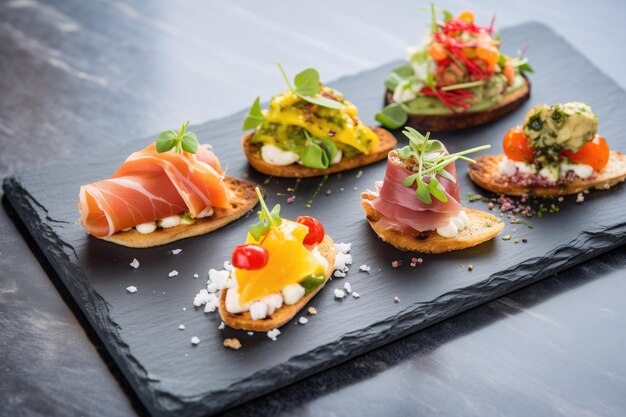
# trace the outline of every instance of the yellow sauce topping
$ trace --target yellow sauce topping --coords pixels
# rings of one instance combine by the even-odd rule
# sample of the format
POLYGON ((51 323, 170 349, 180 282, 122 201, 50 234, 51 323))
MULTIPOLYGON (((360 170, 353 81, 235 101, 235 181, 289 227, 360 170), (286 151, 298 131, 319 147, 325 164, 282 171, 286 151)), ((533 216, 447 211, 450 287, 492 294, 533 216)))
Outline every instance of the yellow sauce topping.
POLYGON ((340 94, 334 90, 323 86, 320 94, 335 97, 345 106, 341 109, 332 109, 311 104, 303 100, 289 90, 271 99, 269 109, 266 113, 266 119, 255 134, 254 141, 277 146, 290 143, 292 139, 289 135, 289 126, 295 126, 306 129, 313 136, 320 138, 329 138, 333 140, 350 146, 362 153, 368 154, 378 147, 379 139, 373 131, 359 120, 358 111, 352 103, 342 98, 340 94))
POLYGON ((302 243, 308 232, 308 227, 290 220, 284 219, 278 227, 272 226, 267 233, 258 242, 249 233, 246 242, 248 244, 257 244, 268 251, 268 264, 260 270, 252 270, 236 269, 236 277, 238 284, 239 303, 242 305, 249 302, 280 291, 289 284, 298 283, 310 275, 325 276, 326 272, 324 267, 302 243))

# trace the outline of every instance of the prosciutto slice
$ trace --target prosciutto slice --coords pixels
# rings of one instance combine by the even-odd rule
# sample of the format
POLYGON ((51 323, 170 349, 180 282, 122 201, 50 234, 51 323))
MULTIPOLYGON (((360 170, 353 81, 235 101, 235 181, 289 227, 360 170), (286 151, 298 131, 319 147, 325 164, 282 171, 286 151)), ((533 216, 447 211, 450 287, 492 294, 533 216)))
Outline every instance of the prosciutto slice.
POLYGON ((229 208, 229 190, 223 181, 224 177, 217 157, 205 146, 199 146, 197 154, 168 152, 157 153, 155 143, 146 148, 131 155, 111 178, 81 186, 79 198, 80 225, 90 234, 101 237, 144 223, 187 212, 193 217, 200 217, 215 208, 229 208))
MULTIPOLYGON (((402 183, 405 178, 414 173, 389 157, 385 177, 382 184, 377 184, 379 196, 368 203, 384 217, 379 221, 378 226, 392 228, 404 233, 428 231, 445 226, 452 216, 456 216, 461 211, 460 198, 460 190, 458 184, 439 176, 437 178, 440 182, 442 190, 448 197, 448 201, 444 203, 434 198, 431 204, 425 204, 418 199, 415 193, 416 185, 405 187, 402 183)), ((444 168, 457 179, 456 168, 454 162, 444 168)))

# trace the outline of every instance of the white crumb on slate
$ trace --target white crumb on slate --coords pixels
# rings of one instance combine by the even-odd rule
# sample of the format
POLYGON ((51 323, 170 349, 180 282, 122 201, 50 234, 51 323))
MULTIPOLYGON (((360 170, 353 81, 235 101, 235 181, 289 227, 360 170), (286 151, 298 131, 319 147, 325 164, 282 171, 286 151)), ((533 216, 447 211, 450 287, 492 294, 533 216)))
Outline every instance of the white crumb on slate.
POLYGON ((335 270, 333 276, 340 278, 346 277, 346 273, 342 271, 339 270, 335 270))
POLYGON ((194 345, 198 345, 200 343, 200 339, 196 336, 193 336, 191 339, 191 344, 194 345))
POLYGON ((184 307, 183 306, 182 311, 186 311, 186 307, 184 307))
POLYGON ((254 335, 254 332, 250 331, 246 333, 250 336, 254 335))
POLYGON ((400 303, 400 301, 399 297, 395 296, 397 297, 394 297, 394 303, 400 303))
POLYGON ((347 294, 348 292, 348 294, 352 292, 351 284, 348 282, 347 281, 344 285, 344 289, 347 294))
POLYGON ((360 273, 361 272, 365 272, 369 273, 371 271, 371 267, 365 264, 361 265, 359 268, 360 273))
POLYGON ((359 298, 360 296, 361 295, 357 292, 353 292, 352 295, 354 298, 359 298))
POLYGON ((278 336, 281 334, 280 330, 278 329, 272 329, 267 332, 267 336, 273 341, 276 341, 278 336))
POLYGON ((185 329, 185 325, 184 324, 180 324, 178 328, 179 330, 183 330, 185 329))
POLYGON ((130 286, 126 288, 127 292, 131 293, 135 293, 137 291, 137 287, 135 286, 130 286))
POLYGON ((174 249, 173 251, 172 249, 172 254, 175 255, 176 255, 182 252, 182 249, 174 249))
POLYGON ((308 319, 305 317, 300 317, 299 320, 299 324, 300 324, 304 325, 308 323, 308 319))
POLYGON ((193 275, 194 278, 198 278, 199 276, 197 273, 193 275))
POLYGON ((225 328, 225 323, 222 321, 218 327, 219 330, 221 330, 225 328))
POLYGON ((339 299, 343 299, 345 296, 345 294, 343 290, 339 289, 335 289, 334 292, 334 294, 335 298, 339 299))
POLYGON ((178 274, 179 274, 177 270, 171 270, 173 271, 169 272, 168 276, 171 278, 172 277, 178 276, 178 274))
POLYGON ((137 269, 140 265, 139 261, 135 258, 133 258, 133 260, 129 265, 135 269, 137 269))

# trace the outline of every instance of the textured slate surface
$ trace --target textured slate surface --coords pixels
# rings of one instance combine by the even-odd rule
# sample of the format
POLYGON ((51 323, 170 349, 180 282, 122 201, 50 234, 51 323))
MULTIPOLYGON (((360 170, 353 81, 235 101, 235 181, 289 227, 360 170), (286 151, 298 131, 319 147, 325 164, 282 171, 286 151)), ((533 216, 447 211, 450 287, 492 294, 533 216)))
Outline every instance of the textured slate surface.
MULTIPOLYGON (((623 186, 609 192, 593 192, 580 207, 567 198, 558 215, 531 222, 536 228, 527 231, 523 225, 507 226, 505 232, 529 237, 529 245, 498 240, 464 252, 440 256, 428 256, 419 268, 391 269, 390 262, 396 259, 410 260, 411 255, 399 253, 378 241, 362 217, 357 191, 369 187, 384 174, 384 163, 364 169, 360 179, 352 172, 330 177, 323 189, 334 189, 332 196, 318 195, 310 211, 323 222, 337 241, 352 241, 355 265, 347 278, 333 281, 313 302, 320 312, 305 326, 286 326, 278 341, 273 343, 263 335, 249 336, 242 332, 216 330, 220 319, 192 309, 191 300, 204 283, 207 268, 218 267, 229 255, 232 245, 241 241, 250 222, 243 220, 211 235, 149 250, 129 250, 86 237, 75 224, 75 204, 78 185, 108 176, 128 153, 148 143, 148 138, 112 152, 94 152, 94 157, 76 161, 55 162, 5 180, 6 194, 47 258, 148 409, 155 414, 181 413, 188 415, 201 415, 227 408, 296 380, 577 263, 624 242, 626 223, 617 208, 625 202, 623 186), (331 289, 342 286, 347 279, 362 298, 334 301, 331 289), (220 347, 223 337, 239 336, 245 347, 236 353, 220 347), (356 272, 361 262, 372 266, 372 275, 356 272), (192 335, 200 336, 202 343, 193 349, 188 342, 192 335), (143 265, 135 271, 127 265, 135 256, 143 265), (131 296, 124 291, 128 285, 136 285, 140 290, 131 296), (471 273, 458 265, 471 263, 476 267, 471 273), (166 277, 173 268, 181 272, 178 278, 166 277), (167 251, 178 247, 184 251, 175 257, 167 251), (180 323, 186 324, 186 331, 177 330, 180 323), (392 303, 395 296, 402 298, 399 304, 392 303), (191 278, 197 272, 202 279, 191 278)), ((619 136, 619 120, 625 117, 626 94, 571 47, 544 26, 530 24, 502 31, 510 50, 527 42, 531 45, 529 55, 538 74, 532 77, 534 92, 531 102, 516 113, 491 126, 443 136, 451 150, 487 142, 498 150, 501 136, 511 125, 519 123, 530 103, 582 100, 589 102, 601 119, 601 131, 615 149, 626 150, 626 143, 619 136), (552 60, 557 50, 560 60, 552 60)), ((213 144, 232 175, 247 175, 261 183, 265 178, 249 170, 233 141, 238 141, 241 114, 195 127, 201 140, 213 144)), ((381 102, 382 80, 394 63, 335 83, 359 108, 364 119, 370 123, 381 102)), ((300 183, 295 204, 285 207, 286 216, 300 215, 320 180, 311 180, 300 183)), ((267 187, 270 194, 285 193, 293 180, 272 181, 267 187)), ((466 177, 460 179, 464 191, 475 190, 466 177)), ((284 197, 274 197, 269 202, 284 201, 284 197)))

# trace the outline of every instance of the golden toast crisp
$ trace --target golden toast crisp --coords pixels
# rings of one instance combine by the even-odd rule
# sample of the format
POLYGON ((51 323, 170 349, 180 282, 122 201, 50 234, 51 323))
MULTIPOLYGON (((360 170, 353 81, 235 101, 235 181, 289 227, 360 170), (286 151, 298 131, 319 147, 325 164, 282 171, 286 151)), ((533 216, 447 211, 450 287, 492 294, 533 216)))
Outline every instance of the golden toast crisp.
MULTIPOLYGON (((526 77, 524 78, 526 84, 519 89, 504 96, 501 102, 494 106, 485 110, 464 112, 436 115, 431 115, 409 114, 406 125, 421 131, 439 132, 457 130, 488 123, 501 118, 521 106, 530 96, 530 83, 526 77)), ((386 90, 385 99, 385 105, 392 103, 393 91, 386 90)))
POLYGON ((266 162, 260 157, 260 146, 251 142, 252 133, 246 134, 242 139, 242 145, 245 155, 252 167, 261 173, 276 177, 293 178, 302 178, 319 176, 331 174, 348 170, 371 164, 377 162, 386 158, 389 151, 396 147, 397 141, 393 135, 384 129, 376 127, 371 128, 380 140, 379 146, 369 154, 362 154, 349 158, 344 158, 338 163, 330 166, 326 169, 321 169, 306 167, 295 163, 290 165, 282 166, 273 165, 266 162))
POLYGON ((249 312, 245 312, 234 314, 227 311, 225 306, 226 294, 226 290, 222 290, 220 297, 219 308, 219 313, 224 323, 231 328, 250 331, 265 332, 282 326, 291 320, 309 301, 317 292, 323 288, 330 278, 334 270, 335 254, 336 254, 333 241, 327 234, 324 239, 318 246, 318 251, 327 259, 329 266, 326 272, 326 280, 320 285, 293 305, 284 305, 274 311, 272 315, 262 320, 256 320, 252 319, 249 312))
POLYGON ((362 205, 366 213, 366 217, 372 228, 382 240, 401 250, 407 251, 436 254, 450 252, 475 246, 492 239, 502 231, 504 224, 499 218, 488 213, 468 208, 463 208, 470 220, 468 225, 454 239, 441 236, 434 230, 420 233, 414 236, 391 229, 384 229, 376 225, 381 218, 381 214, 368 203, 378 197, 377 193, 371 191, 361 192, 362 205))
POLYGON ((192 225, 181 225, 170 228, 156 230, 148 234, 142 234, 134 229, 118 232, 110 236, 101 237, 101 239, 127 247, 138 248, 147 248, 167 244, 182 239, 208 233, 220 228, 238 219, 254 208, 259 201, 255 191, 256 184, 247 180, 230 177, 226 177, 224 181, 232 193, 231 208, 215 208, 213 215, 205 218, 196 219, 192 225))
POLYGON ((529 186, 509 183, 506 176, 500 173, 498 164, 504 159, 503 155, 489 155, 476 158, 476 163, 469 166, 468 175, 474 183, 485 189, 495 193, 513 196, 531 195, 542 196, 556 196, 574 194, 590 189, 607 189, 626 180, 626 156, 619 152, 611 150, 608 164, 592 179, 581 179, 577 177, 573 181, 552 186, 529 186))

